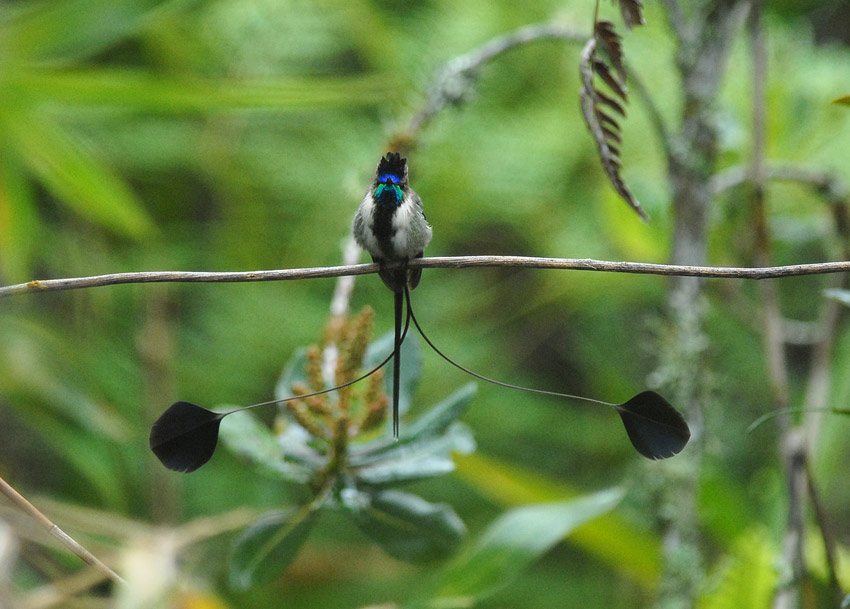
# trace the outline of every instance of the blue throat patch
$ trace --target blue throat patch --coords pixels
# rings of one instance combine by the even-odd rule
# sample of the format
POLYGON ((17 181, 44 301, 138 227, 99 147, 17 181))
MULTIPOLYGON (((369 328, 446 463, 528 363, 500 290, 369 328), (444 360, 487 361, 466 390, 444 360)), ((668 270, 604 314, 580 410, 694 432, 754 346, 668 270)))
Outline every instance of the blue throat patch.
MULTIPOLYGON (((374 197, 379 204, 389 206, 399 206, 404 196, 399 185, 394 180, 392 184, 386 184, 382 183, 377 186, 375 190, 374 197)), ((386 176, 380 176, 380 180, 386 176)))

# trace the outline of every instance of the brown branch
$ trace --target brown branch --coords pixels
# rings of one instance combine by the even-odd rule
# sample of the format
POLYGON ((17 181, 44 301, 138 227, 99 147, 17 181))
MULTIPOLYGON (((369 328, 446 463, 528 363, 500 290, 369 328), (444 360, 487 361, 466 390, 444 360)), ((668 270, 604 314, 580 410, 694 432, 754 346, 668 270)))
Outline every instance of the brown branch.
MULTIPOLYGON (((781 266, 755 267, 721 267, 609 261, 592 259, 577 259, 512 256, 461 256, 457 257, 434 257, 411 260, 408 264, 410 268, 489 268, 496 267, 588 271, 669 276, 757 280, 850 272, 850 261, 837 261, 781 266)), ((189 283, 226 283, 293 280, 336 277, 376 273, 380 267, 373 263, 340 266, 234 272, 155 271, 118 273, 84 277, 40 280, 0 287, 0 298, 25 294, 78 289, 124 284, 182 282, 189 283)))

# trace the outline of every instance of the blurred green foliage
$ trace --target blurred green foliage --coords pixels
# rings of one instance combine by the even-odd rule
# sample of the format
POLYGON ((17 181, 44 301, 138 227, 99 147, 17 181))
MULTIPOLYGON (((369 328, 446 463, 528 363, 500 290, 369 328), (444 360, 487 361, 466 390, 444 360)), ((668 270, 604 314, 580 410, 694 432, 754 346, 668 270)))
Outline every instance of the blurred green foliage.
MULTIPOLYGON (((576 0, 379 2, 369 0, 9 0, 0 2, 0 282, 140 270, 244 270, 336 265, 350 222, 390 132, 416 110, 436 69, 446 61, 522 24, 555 19, 589 32, 592 4, 576 0)), ((265 511, 301 502, 304 489, 258 473, 226 450, 191 477, 165 472, 146 448, 149 425, 172 401, 247 404, 269 399, 282 368, 299 347, 319 340, 334 283, 313 280, 281 283, 120 286, 0 300, 0 474, 24 493, 52 498, 50 517, 110 556, 124 555, 103 537, 128 541, 127 565, 155 535, 149 524, 174 525, 246 506, 265 511), (98 510, 77 517, 71 503, 98 510)), ((426 255, 509 254, 664 262, 669 254, 671 215, 662 150, 637 95, 623 124, 623 175, 654 221, 642 224, 607 185, 578 109, 578 45, 547 40, 518 48, 483 68, 475 98, 438 116, 410 156, 411 182, 422 197, 435 235, 426 255)), ((510 506, 567 499, 620 484, 627 492, 618 510, 577 530, 574 545, 561 544, 481 607, 649 606, 658 581, 658 515, 647 510, 666 464, 644 462, 634 454, 615 415, 609 411, 482 386, 462 419, 473 431, 480 453, 458 459, 458 474, 410 485, 411 491, 456 509, 470 529, 467 556, 488 539, 480 534, 510 506)), ((648 276, 483 269, 427 271, 413 298, 419 318, 437 344, 462 363, 496 378, 619 401, 664 378, 657 357, 663 332, 666 279, 648 276)), ((699 606, 766 606, 784 523, 784 496, 774 426, 746 427, 769 408, 769 393, 753 285, 715 280, 708 283, 710 345, 705 365, 715 386, 702 431, 705 450, 699 509, 713 572, 699 606)), ((409 566, 382 553, 343 516, 322 516, 286 576, 240 593, 228 588, 225 559, 235 532, 212 538, 196 532, 176 565, 187 606, 256 607, 356 607, 398 600, 434 568, 409 566)), ((832 100, 848 92, 850 49, 837 43, 818 46, 806 13, 782 8, 769 17, 768 157, 833 171, 849 181, 850 112, 832 100)), ((834 259, 840 249, 830 228, 830 212, 815 193, 779 183, 767 189, 776 261, 794 263, 834 259)), ((662 115, 675 125, 680 102, 666 18, 657 3, 646 3, 647 25, 624 36, 625 55, 655 98, 662 115)), ((736 166, 750 157, 750 51, 742 39, 735 47, 718 109, 724 167, 736 166)), ((815 473, 839 541, 850 535, 850 487, 845 483, 850 418, 828 417, 814 456, 815 473)), ((753 228, 740 191, 721 195, 712 213, 712 263, 751 265, 753 228)), ((426 351, 422 379, 407 422, 469 381, 426 351)), ((786 279, 778 284, 785 315, 804 322, 816 319, 828 277, 786 279)), ((376 276, 358 277, 351 308, 371 303, 381 332, 392 325, 391 299, 376 276)), ((836 338, 830 405, 843 408, 850 398, 850 334, 844 326, 836 338)), ((60 575, 44 567, 44 554, 25 546, 16 584, 28 589, 60 575)), ((798 395, 810 355, 803 347, 789 351, 798 395)))

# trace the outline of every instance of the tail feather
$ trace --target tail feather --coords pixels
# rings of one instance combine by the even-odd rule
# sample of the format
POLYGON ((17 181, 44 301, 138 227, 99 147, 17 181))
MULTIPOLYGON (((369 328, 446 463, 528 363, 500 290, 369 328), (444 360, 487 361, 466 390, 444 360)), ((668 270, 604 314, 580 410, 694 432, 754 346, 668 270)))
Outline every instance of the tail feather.
POLYGON ((394 293, 394 311, 395 315, 394 334, 393 380, 393 392, 392 397, 393 419, 393 436, 397 441, 399 434, 399 395, 400 373, 401 337, 402 318, 404 299, 404 291, 394 293))

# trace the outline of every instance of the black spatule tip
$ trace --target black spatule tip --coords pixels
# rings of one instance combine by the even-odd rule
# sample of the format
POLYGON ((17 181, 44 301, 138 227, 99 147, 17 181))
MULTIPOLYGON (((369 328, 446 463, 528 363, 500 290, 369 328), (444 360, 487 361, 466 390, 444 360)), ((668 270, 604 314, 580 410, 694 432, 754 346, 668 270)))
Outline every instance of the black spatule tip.
POLYGON ((630 440, 636 450, 642 455, 650 459, 661 459, 671 457, 677 454, 686 446, 691 434, 687 424, 680 413, 660 395, 652 391, 644 391, 622 404, 615 407, 623 422, 630 440))
POLYGON ((150 435, 150 448, 167 469, 188 473, 196 470, 210 460, 216 448, 220 423, 225 413, 217 413, 188 402, 180 401, 171 405, 159 418, 152 427, 150 435))

